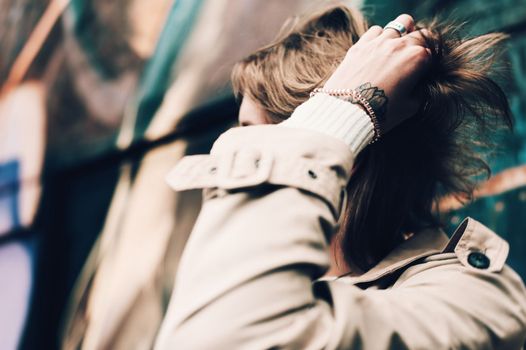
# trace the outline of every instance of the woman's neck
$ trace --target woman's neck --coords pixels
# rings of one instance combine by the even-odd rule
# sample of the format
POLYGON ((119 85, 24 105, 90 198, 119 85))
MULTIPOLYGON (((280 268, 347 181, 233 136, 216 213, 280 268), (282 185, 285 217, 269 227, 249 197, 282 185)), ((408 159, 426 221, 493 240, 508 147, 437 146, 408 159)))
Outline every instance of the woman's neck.
POLYGON ((347 264, 343 256, 342 251, 340 247, 339 240, 335 238, 335 235, 331 241, 330 248, 330 269, 326 272, 325 276, 340 276, 345 274, 349 274, 353 275, 352 271, 347 264))

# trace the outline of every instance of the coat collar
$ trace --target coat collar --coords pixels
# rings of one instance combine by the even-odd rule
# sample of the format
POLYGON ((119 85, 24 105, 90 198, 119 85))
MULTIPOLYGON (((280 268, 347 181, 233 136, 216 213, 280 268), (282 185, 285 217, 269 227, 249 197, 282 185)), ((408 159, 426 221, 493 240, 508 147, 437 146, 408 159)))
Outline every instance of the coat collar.
POLYGON ((322 277, 317 281, 327 281, 340 280, 346 283, 353 284, 368 283, 373 282, 399 271, 405 267, 418 260, 444 251, 448 244, 448 236, 440 229, 427 229, 421 231, 417 234, 415 234, 398 246, 375 266, 363 274, 356 276, 344 275, 336 277, 334 276, 322 277))
POLYGON ((451 239, 440 229, 431 229, 423 230, 409 238, 397 247, 374 267, 362 275, 354 276, 344 275, 337 277, 323 277, 317 281, 331 281, 338 280, 350 284, 366 284, 377 282, 382 278, 394 275, 418 260, 440 253, 455 253, 460 261, 466 267, 473 268, 469 262, 469 255, 474 252, 485 255, 489 265, 484 267, 489 271, 499 271, 503 268, 509 249, 508 243, 485 226, 473 219, 468 217, 460 224, 454 232, 451 239))

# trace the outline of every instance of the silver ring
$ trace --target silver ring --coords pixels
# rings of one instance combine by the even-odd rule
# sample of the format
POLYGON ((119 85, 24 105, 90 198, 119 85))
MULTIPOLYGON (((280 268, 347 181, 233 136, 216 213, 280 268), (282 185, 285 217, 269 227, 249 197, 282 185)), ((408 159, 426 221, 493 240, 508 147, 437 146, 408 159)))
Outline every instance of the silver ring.
POLYGON ((401 38, 405 33, 406 35, 407 30, 405 26, 399 22, 395 21, 391 21, 384 27, 384 31, 386 29, 393 29, 397 31, 401 38))

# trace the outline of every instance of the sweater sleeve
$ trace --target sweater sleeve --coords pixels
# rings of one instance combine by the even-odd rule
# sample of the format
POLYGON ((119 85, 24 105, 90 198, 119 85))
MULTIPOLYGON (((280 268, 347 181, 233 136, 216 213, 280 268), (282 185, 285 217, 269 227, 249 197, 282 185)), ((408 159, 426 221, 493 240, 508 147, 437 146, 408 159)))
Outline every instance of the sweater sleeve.
POLYGON ((347 144, 355 156, 364 148, 367 146, 374 136, 374 126, 370 118, 365 111, 358 106, 351 103, 326 94, 316 94, 297 108, 290 118, 279 124, 278 126, 299 128, 321 132, 325 134, 339 139, 347 144))

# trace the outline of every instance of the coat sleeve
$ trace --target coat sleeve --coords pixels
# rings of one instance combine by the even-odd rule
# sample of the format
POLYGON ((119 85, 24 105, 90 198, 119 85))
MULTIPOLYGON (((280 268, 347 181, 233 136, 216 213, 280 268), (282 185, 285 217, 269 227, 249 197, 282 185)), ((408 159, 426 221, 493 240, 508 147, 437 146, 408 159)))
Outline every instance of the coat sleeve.
POLYGON ((328 237, 336 230, 343 200, 342 193, 351 171, 353 156, 344 142, 316 132, 268 125, 234 129, 224 134, 216 143, 210 155, 187 159, 177 165, 169 180, 175 189, 206 188, 204 205, 183 254, 170 304, 155 349, 375 349, 518 348, 524 340, 525 324, 525 294, 521 280, 508 267, 498 273, 486 273, 463 269, 453 253, 440 263, 431 259, 405 273, 415 273, 402 284, 390 290, 362 290, 338 281, 313 284, 329 267, 328 237))

